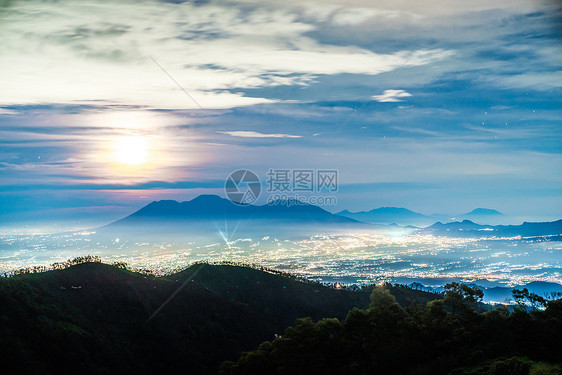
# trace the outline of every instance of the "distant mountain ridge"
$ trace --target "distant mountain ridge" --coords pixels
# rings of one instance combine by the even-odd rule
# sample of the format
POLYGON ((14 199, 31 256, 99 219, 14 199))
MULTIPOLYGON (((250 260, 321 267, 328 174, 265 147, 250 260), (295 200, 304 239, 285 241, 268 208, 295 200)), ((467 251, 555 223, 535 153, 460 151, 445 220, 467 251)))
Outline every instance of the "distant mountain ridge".
MULTIPOLYGON (((351 212, 348 210, 343 210, 335 214, 348 217, 356 220, 370 223, 385 224, 414 225, 412 226, 424 227, 432 224, 436 222, 449 219, 454 220, 455 218, 444 215, 437 214, 427 215, 416 212, 405 208, 397 207, 381 207, 366 211, 351 212)), ((458 216, 459 219, 465 219, 488 224, 497 224, 496 220, 500 220, 504 215, 495 209, 482 208, 477 208, 469 212, 458 216)))
POLYGON ((553 236, 562 234, 562 219, 551 222, 525 222, 520 225, 499 225, 495 226, 489 225, 481 225, 468 220, 446 223, 438 222, 422 230, 421 232, 427 234, 461 237, 509 237, 520 236, 524 237, 545 236, 553 236))
MULTIPOLYGON (((514 303, 512 292, 515 289, 520 289, 527 288, 530 292, 545 298, 550 299, 556 298, 557 293, 562 293, 562 285, 554 282, 538 281, 533 281, 526 284, 515 285, 511 287, 501 286, 497 285, 497 283, 486 280, 477 280, 466 284, 483 290, 484 295, 483 302, 488 303, 514 303)), ((445 290, 443 286, 436 287, 426 286, 425 284, 418 282, 413 282, 407 285, 413 289, 437 293, 441 293, 445 290)))
POLYGON ((490 216, 491 215, 497 215, 502 216, 504 215, 500 212, 494 209, 482 208, 477 208, 461 216, 478 215, 482 215, 482 216, 486 215, 490 216))
MULTIPOLYGON (((218 232, 235 233, 242 227, 241 233, 257 236, 274 234, 282 236, 298 236, 324 230, 323 225, 328 226, 333 230, 381 228, 381 225, 395 224, 421 226, 420 233, 444 236, 461 237, 498 237, 562 235, 562 220, 539 223, 525 222, 520 225, 483 225, 468 219, 446 223, 439 221, 435 222, 435 215, 428 216, 404 208, 392 207, 383 207, 373 210, 353 213, 346 210, 333 214, 318 206, 307 204, 289 204, 283 201, 262 205, 237 205, 228 200, 215 195, 201 195, 189 201, 181 202, 170 200, 154 201, 128 216, 99 229, 100 233, 118 234, 128 229, 141 236, 167 233, 194 236, 218 232)), ((502 216, 497 210, 478 208, 470 213, 493 217, 502 216)))
POLYGON ((467 219, 476 222, 484 224, 501 224, 501 221, 504 216, 502 213, 497 210, 493 209, 483 208, 477 208, 469 212, 458 216, 458 219, 463 220, 467 219))
POLYGON ((122 225, 136 225, 144 223, 162 223, 168 221, 180 222, 181 221, 196 222, 234 220, 257 220, 261 222, 270 221, 293 222, 314 222, 348 224, 363 224, 351 218, 333 214, 317 206, 305 204, 290 205, 283 201, 279 201, 272 204, 260 205, 237 205, 228 200, 215 195, 201 195, 189 201, 181 202, 170 200, 154 201, 130 215, 109 225, 109 226, 122 225))
MULTIPOLYGON (((142 223, 172 221, 188 221, 197 222, 219 220, 250 220, 292 222, 299 223, 312 221, 336 224, 359 224, 364 223, 410 225, 425 227, 435 223, 439 219, 443 220, 443 215, 425 215, 402 207, 382 207, 367 211, 352 212, 345 210, 333 214, 318 206, 307 204, 294 204, 290 205, 283 201, 262 205, 237 205, 228 200, 216 195, 201 195, 189 201, 180 202, 173 200, 167 200, 153 201, 132 214, 109 225, 137 225, 142 223)), ((503 216, 498 210, 484 208, 477 208, 459 217, 472 216, 479 217, 483 216, 494 217, 503 216)))
POLYGON ((368 211, 352 212, 345 210, 335 214, 348 217, 357 220, 371 223, 388 224, 396 223, 402 225, 412 225, 421 226, 428 225, 435 222, 435 218, 415 212, 405 208, 395 207, 381 207, 368 211))

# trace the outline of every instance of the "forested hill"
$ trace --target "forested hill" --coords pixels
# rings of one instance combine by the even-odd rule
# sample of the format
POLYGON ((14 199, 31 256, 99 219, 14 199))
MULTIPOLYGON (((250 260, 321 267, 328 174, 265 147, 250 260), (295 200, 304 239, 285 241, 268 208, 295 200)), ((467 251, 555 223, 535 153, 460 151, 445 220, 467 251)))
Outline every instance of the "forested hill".
MULTIPOLYGON (((96 262, 87 262, 59 270, 0 278, 0 351, 10 360, 1 365, 6 371, 11 367, 19 373, 59 374, 64 373, 179 373, 200 374, 215 373, 221 361, 237 358, 241 353, 281 333, 298 318, 309 317, 316 320, 326 317, 344 318, 353 307, 368 307, 370 290, 356 291, 341 290, 299 280, 285 275, 240 266, 198 264, 173 275, 157 277, 131 272, 122 268, 96 262)), ((392 287, 392 291, 403 304, 424 303, 439 296, 402 287, 392 287)))

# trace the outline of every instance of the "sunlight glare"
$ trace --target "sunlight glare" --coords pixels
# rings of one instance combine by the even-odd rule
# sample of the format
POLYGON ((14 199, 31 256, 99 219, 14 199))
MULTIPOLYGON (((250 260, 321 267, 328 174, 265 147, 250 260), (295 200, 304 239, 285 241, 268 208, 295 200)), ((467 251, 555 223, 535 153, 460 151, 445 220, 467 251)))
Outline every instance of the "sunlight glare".
POLYGON ((114 153, 113 155, 116 162, 128 165, 140 165, 146 163, 149 153, 149 146, 146 138, 139 136, 128 136, 116 140, 114 144, 114 153))

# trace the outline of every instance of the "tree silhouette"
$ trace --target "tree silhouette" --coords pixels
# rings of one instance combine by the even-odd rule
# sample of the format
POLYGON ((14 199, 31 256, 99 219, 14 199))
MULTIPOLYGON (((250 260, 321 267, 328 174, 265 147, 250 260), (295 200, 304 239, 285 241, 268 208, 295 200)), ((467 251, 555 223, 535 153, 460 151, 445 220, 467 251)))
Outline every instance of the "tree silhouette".
POLYGON ((474 311, 478 303, 482 301, 483 297, 483 291, 476 287, 471 287, 465 284, 454 282, 445 285, 445 296, 444 301, 445 305, 449 307, 454 315, 461 313, 465 314, 474 311))
POLYGON ((524 310, 526 309, 526 301, 530 305, 532 310, 534 311, 547 306, 548 301, 544 298, 535 293, 530 292, 526 287, 521 290, 515 288, 512 292, 513 297, 516 303, 518 308, 524 310))

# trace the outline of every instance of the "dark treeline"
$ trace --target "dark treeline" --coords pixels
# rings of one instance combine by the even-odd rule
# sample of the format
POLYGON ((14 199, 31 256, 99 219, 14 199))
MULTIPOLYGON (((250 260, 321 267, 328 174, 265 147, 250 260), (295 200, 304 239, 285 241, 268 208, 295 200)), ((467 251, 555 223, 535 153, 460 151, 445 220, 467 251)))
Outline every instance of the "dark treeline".
MULTIPOLYGON (((66 260, 66 261, 52 263, 50 266, 31 266, 1 273, 0 277, 9 277, 21 275, 41 273, 56 270, 62 270, 79 264, 88 263, 105 263, 120 268, 156 277, 167 276, 182 272, 191 267, 203 264, 206 265, 231 266, 249 268, 260 271, 289 278, 304 283, 315 285, 321 285, 339 289, 343 289, 351 291, 360 291, 371 290, 376 284, 359 285, 351 284, 353 285, 342 284, 337 282, 331 283, 324 283, 319 281, 311 280, 303 276, 297 275, 293 273, 278 270, 257 264, 231 261, 223 261, 215 262, 207 260, 196 261, 191 263, 187 267, 173 268, 168 269, 164 272, 160 272, 156 270, 148 268, 132 268, 127 263, 122 261, 106 262, 97 256, 89 255, 85 255, 66 260)), ((405 287, 410 287, 403 285, 405 287)))
POLYGON ((374 289, 369 309, 352 309, 344 320, 329 318, 315 322, 309 318, 301 319, 280 337, 262 344, 255 350, 245 353, 235 362, 225 362, 221 367, 221 375, 256 374, 437 374, 492 374, 497 375, 562 374, 562 299, 548 301, 524 291, 514 291, 518 303, 513 309, 503 306, 484 312, 479 312, 478 303, 482 297, 482 290, 453 282, 447 285, 444 298, 431 301, 423 305, 413 304, 403 308, 389 291, 388 285, 374 289))
MULTIPOLYGON (((186 267, 168 269, 164 272, 159 272, 149 268, 131 268, 127 262, 120 261, 108 262, 104 262, 100 257, 91 255, 86 255, 69 259, 65 261, 52 263, 50 266, 31 266, 1 273, 0 277, 9 277, 21 275, 40 273, 56 270, 62 270, 79 264, 88 263, 104 263, 109 264, 118 268, 125 269, 151 276, 164 276, 171 275, 182 272, 191 267, 202 264, 207 265, 232 266, 250 268, 261 271, 290 278, 302 282, 312 284, 318 284, 352 290, 358 290, 359 286, 348 286, 335 283, 331 284, 327 283, 322 283, 291 273, 266 267, 258 264, 229 261, 223 261, 215 262, 207 260, 197 261, 191 263, 186 267)), ((367 289, 372 286, 366 286, 367 289)))
MULTIPOLYGON (((5 272, 0 275, 3 277, 8 277, 20 275, 30 274, 41 273, 54 270, 60 270, 68 268, 72 266, 84 263, 101 263, 102 261, 101 257, 90 255, 86 255, 84 256, 77 257, 61 262, 57 262, 53 263, 49 266, 32 266, 5 272)), ((116 262, 115 266, 126 267, 126 263, 116 262)))
MULTIPOLYGON (((54 263, 49 266, 32 266, 1 273, 0 277, 9 277, 21 275, 40 273, 56 270, 62 270, 79 264, 88 263, 103 263, 111 265, 115 267, 155 277, 172 276, 177 273, 183 272, 191 267, 199 265, 206 265, 229 266, 249 268, 268 273, 285 277, 297 281, 308 284, 326 286, 332 288, 358 292, 362 292, 369 291, 381 284, 389 286, 388 282, 357 285, 358 284, 343 284, 338 282, 328 283, 309 279, 303 276, 292 273, 263 266, 258 264, 229 261, 223 261, 215 262, 207 260, 196 261, 185 267, 167 269, 163 272, 148 268, 132 268, 125 262, 121 261, 105 262, 100 257, 91 255, 85 255, 54 263)), ((546 302, 549 300, 557 299, 562 297, 562 292, 554 292, 546 293, 542 296, 529 292, 526 287, 522 290, 513 289, 514 301, 527 300, 532 306, 546 306, 546 302)), ((410 289, 423 291, 419 285, 409 285, 394 283, 393 287, 410 289)), ((439 295, 444 295, 446 292, 428 291, 428 293, 439 295)))

